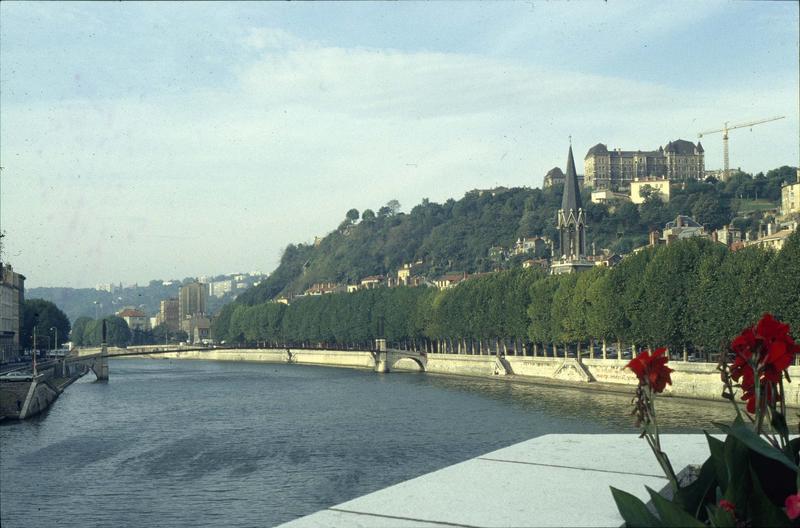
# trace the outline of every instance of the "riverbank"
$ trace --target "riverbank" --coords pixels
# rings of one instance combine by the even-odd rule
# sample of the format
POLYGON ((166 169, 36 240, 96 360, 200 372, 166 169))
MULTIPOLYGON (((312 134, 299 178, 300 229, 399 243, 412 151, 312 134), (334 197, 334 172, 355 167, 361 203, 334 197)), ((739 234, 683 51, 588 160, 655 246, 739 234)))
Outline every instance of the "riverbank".
MULTIPOLYGON (((501 362, 496 356, 455 354, 427 354, 426 373, 502 379, 524 382, 554 384, 562 386, 614 392, 630 393, 637 384, 636 378, 626 368, 628 360, 604 359, 584 359, 520 356, 505 356, 501 362)), ((229 361, 303 364, 345 368, 374 369, 374 358, 370 351, 347 351, 320 349, 216 349, 161 351, 139 357, 158 359, 229 361)), ((722 387, 716 364, 671 361, 673 385, 667 387, 664 396, 706 400, 720 402, 722 387)), ((787 384, 787 405, 800 408, 800 384, 787 384)), ((417 371, 421 368, 411 359, 400 359, 390 369, 417 371)), ((800 377, 800 366, 791 366, 788 373, 796 379, 800 377)))

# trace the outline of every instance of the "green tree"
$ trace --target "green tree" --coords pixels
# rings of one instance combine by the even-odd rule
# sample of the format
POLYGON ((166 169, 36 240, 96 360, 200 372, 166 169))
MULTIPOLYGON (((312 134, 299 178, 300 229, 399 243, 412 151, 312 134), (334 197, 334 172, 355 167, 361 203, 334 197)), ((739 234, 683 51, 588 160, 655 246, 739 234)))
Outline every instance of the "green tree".
POLYGON ((346 213, 346 220, 350 223, 352 224, 356 222, 359 218, 359 212, 357 209, 353 208, 346 213))
POLYGON ((529 291, 530 304, 528 308, 528 314, 530 321, 528 332, 529 339, 535 343, 548 344, 556 340, 557 338, 553 331, 551 309, 558 284, 552 277, 545 277, 534 281, 531 285, 529 291))
POLYGON ((784 246, 774 257, 766 268, 758 290, 760 298, 764 300, 764 309, 770 311, 777 317, 790 325, 793 337, 800 340, 800 294, 798 294, 798 285, 800 285, 800 231, 795 231, 787 240, 784 246))
POLYGON ((37 337, 35 346, 40 350, 48 347, 57 348, 59 344, 65 342, 70 334, 70 324, 67 316, 54 303, 40 299, 29 299, 24 301, 20 308, 20 345, 24 348, 34 348, 33 337, 35 327, 37 337), (56 331, 50 328, 57 329, 58 337, 58 343, 56 343, 56 331))
POLYGON ((375 221, 376 217, 375 212, 371 209, 365 209, 362 214, 361 217, 363 221, 367 222, 371 222, 375 221))
POLYGON ((84 346, 84 336, 87 327, 93 320, 89 317, 84 317, 86 316, 77 318, 71 328, 70 339, 75 346, 84 346))

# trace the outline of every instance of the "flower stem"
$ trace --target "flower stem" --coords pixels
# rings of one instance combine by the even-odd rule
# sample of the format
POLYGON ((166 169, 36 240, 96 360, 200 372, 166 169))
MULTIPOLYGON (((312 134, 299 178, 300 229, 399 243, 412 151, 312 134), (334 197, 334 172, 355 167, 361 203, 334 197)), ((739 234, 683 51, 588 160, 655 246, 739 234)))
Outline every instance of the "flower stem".
POLYGON ((652 450, 670 483, 674 493, 677 493, 679 487, 676 475, 666 454, 661 449, 660 439, 654 402, 653 393, 648 386, 647 393, 647 411, 650 416, 650 420, 653 427, 652 432, 645 435, 652 450))

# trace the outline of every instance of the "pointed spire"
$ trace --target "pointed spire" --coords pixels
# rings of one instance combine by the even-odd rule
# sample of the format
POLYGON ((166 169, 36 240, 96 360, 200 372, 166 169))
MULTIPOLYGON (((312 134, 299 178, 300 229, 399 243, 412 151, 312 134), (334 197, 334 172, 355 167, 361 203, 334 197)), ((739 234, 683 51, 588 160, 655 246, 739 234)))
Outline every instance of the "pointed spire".
POLYGON ((570 143, 567 165, 561 209, 566 213, 572 209, 577 214, 578 210, 582 208, 582 204, 576 171, 572 148, 570 143))

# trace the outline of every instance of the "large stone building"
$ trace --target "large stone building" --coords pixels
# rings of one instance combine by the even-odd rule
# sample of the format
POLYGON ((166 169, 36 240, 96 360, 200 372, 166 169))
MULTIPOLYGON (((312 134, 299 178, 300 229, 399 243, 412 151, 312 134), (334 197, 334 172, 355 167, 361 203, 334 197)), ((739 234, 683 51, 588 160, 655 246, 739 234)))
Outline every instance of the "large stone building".
POLYGON ((179 290, 179 318, 181 322, 189 317, 206 313, 206 303, 208 291, 207 285, 199 282, 195 282, 182 286, 179 290))
POLYGON ((586 217, 582 206, 582 202, 571 145, 570 145, 561 207, 557 214, 557 225, 559 232, 559 250, 553 257, 551 268, 552 273, 557 274, 578 272, 593 268, 593 264, 586 259, 586 217))
POLYGON ((628 188, 634 179, 665 179, 675 182, 703 179, 704 175, 704 149, 699 141, 696 145, 686 140, 678 139, 655 151, 624 151, 620 149, 608 150, 607 146, 600 143, 589 149, 584 160, 585 184, 595 189, 613 189, 628 188))
POLYGON ((24 276, 13 271, 12 267, 8 264, 4 265, 0 264, 0 361, 5 362, 17 355, 20 348, 20 329, 21 325, 20 318, 21 306, 24 301, 24 276))

